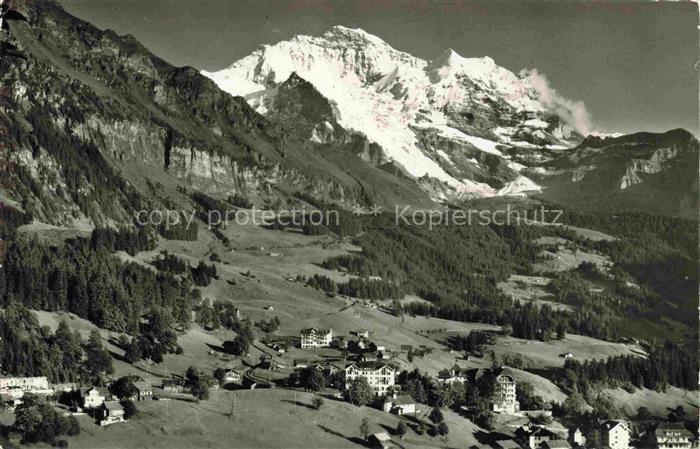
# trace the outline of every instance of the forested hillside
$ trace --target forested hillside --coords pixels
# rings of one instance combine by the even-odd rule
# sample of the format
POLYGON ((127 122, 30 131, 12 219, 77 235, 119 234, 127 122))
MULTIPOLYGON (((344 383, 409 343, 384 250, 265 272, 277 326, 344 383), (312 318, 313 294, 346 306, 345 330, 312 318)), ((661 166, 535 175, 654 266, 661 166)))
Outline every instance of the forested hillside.
POLYGON ((155 308, 167 309, 176 321, 184 324, 190 320, 190 312, 199 300, 198 292, 187 282, 167 273, 161 273, 132 262, 126 263, 122 262, 112 254, 112 249, 95 232, 93 240, 73 239, 60 246, 46 246, 33 241, 16 241, 8 247, 4 265, 0 271, 0 296, 3 306, 17 302, 29 308, 53 311, 68 311, 93 322, 100 327, 111 330, 138 333, 141 317, 155 308))
MULTIPOLYGON (((561 220, 566 224, 609 232, 619 238, 612 240, 590 240, 565 227, 545 227, 538 225, 440 226, 432 227, 401 223, 396 227, 389 217, 359 218, 346 217, 343 227, 359 233, 352 241, 363 249, 361 253, 341 256, 324 261, 324 267, 331 269, 343 268, 361 277, 380 276, 383 282, 395 285, 401 294, 415 294, 430 301, 432 305, 417 303, 406 306, 409 312, 460 320, 512 325, 515 335, 527 338, 542 338, 563 325, 568 331, 613 340, 627 334, 619 328, 622 321, 646 318, 656 321, 662 317, 685 323, 692 329, 697 328, 697 316, 692 312, 695 302, 697 237, 692 220, 641 214, 595 214, 566 210, 561 220), (532 272, 532 264, 542 260, 541 248, 532 242, 542 236, 561 237, 573 242, 580 248, 608 256, 614 264, 605 274, 594 266, 584 264, 575 271, 559 273, 549 288, 558 302, 574 306, 574 313, 555 311, 546 307, 519 306, 495 287, 512 273, 528 274, 532 272), (605 282, 613 287, 602 293, 597 292, 583 278, 605 282)), ((364 296, 373 297, 369 286, 364 296)))

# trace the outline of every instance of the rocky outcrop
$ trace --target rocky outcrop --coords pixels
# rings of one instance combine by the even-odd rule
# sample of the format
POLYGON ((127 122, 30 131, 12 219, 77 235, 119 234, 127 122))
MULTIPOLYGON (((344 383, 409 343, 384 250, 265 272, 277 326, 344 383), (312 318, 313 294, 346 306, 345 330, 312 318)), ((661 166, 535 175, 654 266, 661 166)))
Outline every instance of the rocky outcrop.
POLYGON ((328 159, 312 145, 332 145, 357 155, 376 166, 387 162, 379 150, 362 136, 347 133, 335 123, 333 107, 327 101, 299 103, 292 100, 305 81, 292 78, 279 92, 290 108, 289 117, 309 116, 305 124, 296 123, 303 139, 289 138, 296 134, 284 128, 292 120, 272 122, 254 111, 243 98, 223 93, 216 84, 191 67, 175 68, 151 53, 131 36, 119 36, 108 30, 104 32, 66 13, 57 3, 47 1, 38 9, 30 4, 25 12, 30 22, 14 25, 7 39, 23 51, 27 58, 0 59, 0 81, 10 94, 0 106, 8 118, 7 129, 13 130, 15 152, 4 152, 0 158, 17 166, 4 188, 5 196, 20 202, 40 220, 58 224, 77 222, 93 225, 130 225, 134 210, 147 206, 157 207, 164 197, 148 187, 157 178, 162 185, 185 186, 222 198, 242 191, 253 199, 270 196, 285 199, 293 192, 347 205, 366 201, 370 187, 351 171, 363 170, 362 166, 338 166, 339 161, 328 159))
POLYGON ((515 180, 518 176, 517 172, 509 167, 505 159, 496 154, 485 152, 467 141, 447 137, 434 128, 418 128, 416 132, 421 148, 434 158, 444 161, 445 171, 456 177, 460 176, 479 183, 485 183, 498 190, 508 182, 515 180))
POLYGON ((675 215, 696 219, 698 203, 698 166, 699 144, 693 135, 684 130, 674 130, 664 133, 641 133, 612 137, 590 136, 571 152, 542 164, 541 170, 528 169, 527 173, 538 183, 546 187, 541 196, 549 200, 559 202, 571 207, 582 207, 619 212, 632 210, 655 214, 675 215))
POLYGON ((677 148, 661 148, 654 151, 650 159, 633 159, 627 164, 626 171, 620 181, 620 189, 625 189, 632 185, 641 183, 642 179, 639 175, 639 173, 653 174, 661 172, 663 169, 664 163, 676 157, 678 152, 677 148))

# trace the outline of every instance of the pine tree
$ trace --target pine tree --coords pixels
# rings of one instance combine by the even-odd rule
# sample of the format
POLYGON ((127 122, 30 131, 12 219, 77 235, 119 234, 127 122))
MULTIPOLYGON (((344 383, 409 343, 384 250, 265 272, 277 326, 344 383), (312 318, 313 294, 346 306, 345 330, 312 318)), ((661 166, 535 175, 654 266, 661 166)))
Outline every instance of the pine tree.
POLYGON ((435 425, 444 421, 444 417, 441 411, 438 407, 433 407, 428 417, 435 425))
POLYGON ((360 432, 365 440, 367 439, 369 432, 369 422, 367 418, 366 417, 362 419, 360 426, 360 432))
POLYGON ((97 383, 101 383, 103 375, 113 373, 112 358, 108 351, 103 348, 101 336, 97 330, 92 330, 85 348, 86 359, 85 364, 85 368, 90 377, 97 383))

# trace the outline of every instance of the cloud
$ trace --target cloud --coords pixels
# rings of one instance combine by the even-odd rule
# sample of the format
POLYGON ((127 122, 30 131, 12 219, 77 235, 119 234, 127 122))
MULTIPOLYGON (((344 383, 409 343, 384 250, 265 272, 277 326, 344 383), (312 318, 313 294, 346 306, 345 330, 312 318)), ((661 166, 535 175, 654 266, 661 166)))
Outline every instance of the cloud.
POLYGON ((593 132, 591 128, 591 116, 587 110, 585 104, 581 101, 572 101, 561 96, 556 90, 552 88, 548 80, 544 74, 539 73, 537 69, 522 70, 520 75, 527 78, 539 95, 539 99, 545 107, 565 121, 570 126, 583 136, 587 136, 593 132))

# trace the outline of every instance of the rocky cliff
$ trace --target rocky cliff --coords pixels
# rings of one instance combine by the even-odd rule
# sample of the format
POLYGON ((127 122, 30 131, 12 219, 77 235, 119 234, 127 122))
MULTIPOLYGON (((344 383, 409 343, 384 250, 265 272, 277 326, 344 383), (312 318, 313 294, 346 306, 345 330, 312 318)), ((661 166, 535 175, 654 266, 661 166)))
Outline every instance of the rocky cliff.
MULTIPOLYGON (((372 189, 342 167, 318 154, 303 141, 288 138, 288 130, 255 112, 243 98, 229 95, 192 67, 174 67, 151 53, 131 36, 119 36, 110 30, 103 31, 68 14, 54 1, 31 4, 22 10, 29 21, 11 23, 9 32, 1 39, 19 49, 21 57, 3 57, 0 61, 0 81, 4 87, 0 118, 6 131, 2 161, 12 167, 3 185, 3 197, 14 202, 38 219, 49 223, 86 226, 129 223, 134 210, 144 207, 161 207, 168 194, 154 194, 152 184, 171 192, 196 189, 215 196, 242 194, 256 201, 272 197, 284 200, 299 191, 317 198, 347 204, 370 201, 372 189)), ((323 129, 315 129, 318 142, 330 139, 323 129)), ((416 190, 416 202, 429 200, 416 190)), ((383 170, 372 167, 381 178, 383 170)))
POLYGON ((698 218, 698 142, 693 135, 681 128, 664 133, 641 133, 609 138, 589 137, 570 153, 526 171, 534 179, 545 188, 542 197, 573 207, 584 207, 617 212, 632 210, 656 214, 676 215, 694 219, 698 218))

